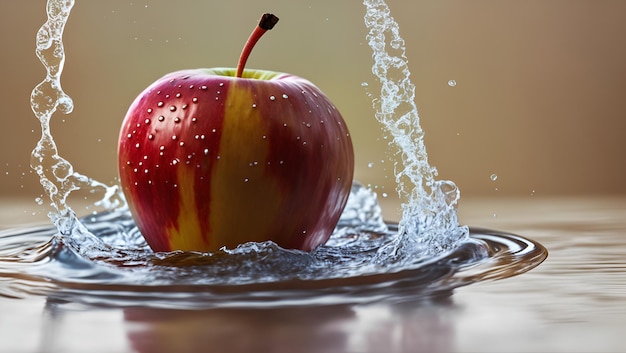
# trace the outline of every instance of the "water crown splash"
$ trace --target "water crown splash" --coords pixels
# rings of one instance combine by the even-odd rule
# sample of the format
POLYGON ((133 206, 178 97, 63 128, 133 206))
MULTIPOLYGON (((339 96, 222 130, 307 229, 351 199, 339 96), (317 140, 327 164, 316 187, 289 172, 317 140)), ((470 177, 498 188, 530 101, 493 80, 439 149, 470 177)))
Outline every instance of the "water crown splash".
POLYGON ((428 163, 428 158, 424 142, 424 133, 420 125, 420 120, 415 102, 415 86, 410 80, 410 74, 404 41, 400 35, 398 23, 392 18, 388 5, 382 0, 364 0, 366 11, 364 19, 368 30, 367 41, 373 52, 372 56, 374 60, 372 71, 381 84, 380 97, 372 99, 377 119, 393 138, 389 144, 402 161, 395 162, 395 174, 397 185, 397 192, 403 201, 402 208, 403 213, 399 224, 400 236, 394 246, 381 249, 381 255, 385 257, 404 251, 416 251, 430 255, 454 248, 460 242, 467 238, 469 231, 467 227, 459 227, 456 207, 461 194, 453 181, 436 181, 437 169, 428 163))

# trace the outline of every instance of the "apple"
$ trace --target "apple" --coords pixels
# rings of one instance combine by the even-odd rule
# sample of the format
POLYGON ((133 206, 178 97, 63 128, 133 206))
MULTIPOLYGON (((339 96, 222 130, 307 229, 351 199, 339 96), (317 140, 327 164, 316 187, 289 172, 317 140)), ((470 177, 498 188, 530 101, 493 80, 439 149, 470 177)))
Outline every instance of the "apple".
POLYGON ((242 243, 272 241, 285 248, 309 251, 326 242, 334 229, 345 206, 351 189, 354 165, 353 147, 348 129, 339 111, 316 86, 307 80, 290 74, 259 70, 243 69, 254 43, 279 20, 271 14, 265 14, 245 45, 237 68, 190 69, 167 74, 146 88, 132 103, 122 123, 118 147, 118 166, 121 186, 131 213, 139 230, 154 251, 214 251, 224 247, 233 248, 242 243))

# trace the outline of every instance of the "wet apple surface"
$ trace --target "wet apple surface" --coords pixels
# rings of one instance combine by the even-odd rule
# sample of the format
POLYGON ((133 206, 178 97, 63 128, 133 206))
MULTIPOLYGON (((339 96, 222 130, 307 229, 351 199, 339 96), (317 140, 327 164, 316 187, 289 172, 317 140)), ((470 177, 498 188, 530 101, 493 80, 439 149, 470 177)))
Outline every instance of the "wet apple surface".
POLYGON ((273 15, 265 14, 245 45, 237 69, 224 68, 185 70, 165 75, 147 88, 133 102, 123 122, 119 137, 118 164, 121 184, 132 214, 140 230, 154 251, 182 250, 211 251, 224 247, 233 248, 242 243, 272 240, 282 247, 309 251, 327 241, 336 225, 349 195, 354 169, 354 152, 348 129, 340 113, 328 98, 311 82, 293 75, 260 70, 245 70, 244 66, 255 42, 279 20, 273 15))

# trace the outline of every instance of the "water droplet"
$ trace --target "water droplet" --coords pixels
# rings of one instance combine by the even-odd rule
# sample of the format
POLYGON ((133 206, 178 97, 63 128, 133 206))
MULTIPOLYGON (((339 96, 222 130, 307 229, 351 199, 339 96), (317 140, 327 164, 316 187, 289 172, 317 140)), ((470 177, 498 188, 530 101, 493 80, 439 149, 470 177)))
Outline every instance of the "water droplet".
POLYGON ((256 108, 257 107, 256 103, 253 103, 252 106, 252 108, 256 108))
POLYGON ((173 139, 171 140, 177 140, 177 136, 175 135, 174 134, 171 138, 173 139))
POLYGON ((490 177, 490 178, 492 181, 496 181, 498 178, 499 177, 495 174, 492 174, 490 177))
POLYGON ((162 122, 163 121, 165 120, 165 117, 161 115, 161 116, 158 117, 158 121, 162 122))
POLYGON ((362 82, 361 85, 363 87, 367 87, 370 85, 366 82, 362 82))
POLYGON ((172 112, 176 111, 177 107, 176 109, 176 106, 171 106, 170 105, 169 110, 172 112))
POLYGON ((374 163, 373 162, 369 162, 368 164, 368 168, 372 168, 374 165, 374 163))
POLYGON ((140 143, 136 143, 135 147, 138 148, 140 148, 140 143))
POLYGON ((154 135, 153 134, 149 134, 148 137, 149 140, 153 140, 154 139, 154 135))
POLYGON ((148 108, 147 111, 147 113, 150 113, 148 114, 152 113, 153 109, 152 111, 152 108, 148 108))
POLYGON ((180 147, 184 146, 185 143, 182 141, 180 141, 179 144, 179 146, 182 146, 180 147))
POLYGON ((384 192, 383 191, 382 196, 383 198, 387 198, 388 196, 388 194, 384 192))
POLYGON ((165 150, 165 146, 163 145, 162 144, 159 148, 160 151, 164 151, 165 150))
POLYGON ((161 101, 157 103, 158 108, 159 107, 163 107, 164 103, 161 101))
POLYGON ((209 154, 209 149, 204 149, 204 154, 207 155, 209 154))
POLYGON ((192 100, 193 103, 197 103, 198 102, 198 98, 197 97, 193 97, 192 100))
POLYGON ((37 197, 35 200, 36 203, 41 206, 42 204, 43 206, 43 199, 41 197, 37 197))
POLYGON ((272 101, 276 100, 275 99, 275 96, 272 95, 268 98, 272 101))
POLYGON ((132 134, 129 133, 127 136, 128 139, 132 138, 132 134))
POLYGON ((221 81, 219 84, 220 87, 223 87, 224 85, 223 81, 222 83, 221 81))
POLYGON ((288 95, 287 94, 283 94, 282 97, 283 99, 287 99, 288 97, 288 95))
POLYGON ((146 125, 150 124, 151 120, 150 122, 150 119, 145 119, 145 121, 144 121, 146 125))
POLYGON ((179 117, 175 117, 174 120, 175 123, 180 123, 181 122, 181 118, 179 117))
POLYGON ((175 96, 176 98, 180 98, 181 97, 181 93, 177 93, 175 96))
POLYGON ((451 87, 455 87, 457 84, 458 83, 454 80, 450 80, 449 79, 448 84, 451 87))
POLYGON ((249 182, 249 178, 244 178, 244 182, 247 182, 245 183, 249 182))
POLYGON ((204 85, 199 88, 202 90, 207 90, 207 86, 204 85))
POLYGON ((196 121, 197 123, 197 118, 195 117, 194 117, 190 120, 195 123, 196 121))

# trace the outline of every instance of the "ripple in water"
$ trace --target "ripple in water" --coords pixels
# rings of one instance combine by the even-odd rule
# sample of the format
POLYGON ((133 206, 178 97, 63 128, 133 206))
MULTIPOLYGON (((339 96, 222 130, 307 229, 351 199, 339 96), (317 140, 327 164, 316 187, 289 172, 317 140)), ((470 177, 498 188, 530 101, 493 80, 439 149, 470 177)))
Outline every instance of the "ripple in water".
POLYGON ((414 100, 414 85, 410 82, 403 41, 384 1, 365 0, 368 37, 375 63, 372 70, 381 83, 381 95, 373 101, 377 118, 393 139, 391 145, 400 157, 396 170, 398 192, 404 200, 402 221, 397 225, 384 223, 375 193, 355 182, 346 208, 329 242, 311 252, 283 249, 271 242, 243 244, 235 249, 224 249, 211 253, 185 252, 153 253, 137 229, 116 186, 107 186, 74 171, 72 165, 59 155, 49 128, 50 117, 58 110, 66 114, 72 111, 73 103, 61 88, 60 77, 64 62, 62 34, 74 0, 48 0, 48 20, 37 34, 37 54, 47 70, 46 79, 33 90, 30 103, 42 127, 42 137, 31 155, 31 165, 38 175, 55 211, 50 216, 55 226, 10 230, 0 234, 0 291, 4 297, 22 297, 33 294, 66 301, 101 305, 185 308, 351 303, 390 300, 435 295, 480 280, 502 278, 525 272, 541 263, 547 254, 543 246, 516 236, 459 226, 456 211, 460 193, 452 181, 436 181, 437 170, 429 165, 414 100), (98 203, 108 211, 79 219, 65 201, 71 192, 78 189, 103 192, 103 199, 98 203))
POLYGON ((348 207, 329 242, 310 253, 283 249, 271 242, 244 244, 235 249, 206 253, 184 252, 155 253, 151 251, 139 233, 128 211, 123 209, 100 213, 80 220, 98 241, 86 245, 59 233, 52 227, 10 230, 0 234, 0 282, 4 282, 0 294, 9 297, 23 297, 30 294, 44 295, 53 299, 93 305, 118 306, 146 306, 176 308, 190 308, 306 305, 346 303, 363 303, 383 300, 398 301, 436 295, 480 280, 504 278, 524 272, 538 265, 546 257, 545 249, 540 245, 516 236, 477 229, 460 245, 437 256, 417 255, 400 259, 391 257, 381 263, 378 253, 400 236, 396 225, 383 222, 375 194, 355 182, 348 207))

